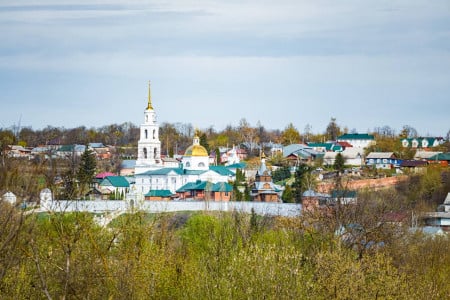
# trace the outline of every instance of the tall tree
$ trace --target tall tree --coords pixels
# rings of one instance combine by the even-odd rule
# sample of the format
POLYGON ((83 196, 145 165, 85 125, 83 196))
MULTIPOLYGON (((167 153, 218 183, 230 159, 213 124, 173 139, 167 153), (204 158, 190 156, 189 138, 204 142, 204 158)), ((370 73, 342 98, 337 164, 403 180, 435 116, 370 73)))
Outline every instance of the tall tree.
POLYGON ((95 174, 96 166, 96 158, 94 152, 86 146, 85 150, 82 155, 80 160, 80 164, 77 173, 77 178, 79 182, 80 186, 80 191, 83 197, 93 180, 95 174))
POLYGON ((340 152, 338 153, 337 153, 333 167, 334 167, 334 169, 340 173, 342 173, 344 170, 345 164, 345 160, 342 154, 340 152))
POLYGON ((301 164, 296 168, 295 175, 294 174, 295 178, 293 185, 292 183, 292 187, 294 190, 294 197, 296 202, 300 204, 302 197, 302 195, 305 189, 305 182, 307 174, 311 172, 311 167, 305 164, 301 164))
POLYGON ((245 118, 244 118, 240 120, 238 128, 240 134, 243 141, 249 149, 251 153, 252 151, 253 153, 254 146, 257 141, 257 132, 255 128, 253 128, 245 118))
POLYGON ((204 132, 200 134, 200 145, 204 147, 207 150, 208 154, 210 152, 210 148, 206 134, 206 132, 205 134, 204 132))
POLYGON ((417 130, 413 127, 409 125, 404 125, 399 135, 401 139, 402 138, 414 138, 418 136, 418 134, 417 130))
POLYGON ((332 117, 328 125, 327 124, 326 132, 327 138, 330 140, 335 141, 340 134, 341 134, 341 130, 339 126, 338 126, 336 122, 336 118, 332 117))
POLYGON ((290 122, 281 134, 281 140, 283 145, 288 145, 292 144, 299 143, 300 139, 300 134, 296 127, 291 123, 290 122))

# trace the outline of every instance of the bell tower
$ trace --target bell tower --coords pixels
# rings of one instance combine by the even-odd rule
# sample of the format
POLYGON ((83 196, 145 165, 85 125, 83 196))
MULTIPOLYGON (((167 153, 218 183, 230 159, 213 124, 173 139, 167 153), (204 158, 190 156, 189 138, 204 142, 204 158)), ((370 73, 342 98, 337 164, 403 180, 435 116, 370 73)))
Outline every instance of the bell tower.
POLYGON ((138 142, 138 154, 136 164, 135 174, 143 173, 150 170, 154 170, 162 167, 161 154, 161 143, 159 139, 159 125, 157 122, 156 113, 153 107, 151 95, 151 86, 149 80, 148 95, 148 103, 144 113, 144 123, 140 125, 140 138, 138 142))

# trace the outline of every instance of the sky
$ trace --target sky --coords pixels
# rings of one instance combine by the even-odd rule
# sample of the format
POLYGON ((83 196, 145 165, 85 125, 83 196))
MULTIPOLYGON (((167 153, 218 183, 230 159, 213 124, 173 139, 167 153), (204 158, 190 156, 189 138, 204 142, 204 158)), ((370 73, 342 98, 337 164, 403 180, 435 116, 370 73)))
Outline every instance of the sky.
POLYGON ((39 129, 49 126, 72 128, 80 126, 95 127, 124 122, 142 124, 147 101, 148 81, 151 80, 152 98, 159 122, 189 123, 198 128, 213 127, 220 131, 228 125, 237 126, 244 117, 253 127, 259 122, 268 129, 283 129, 291 122, 301 133, 308 124, 314 133, 323 133, 332 116, 343 127, 363 133, 387 125, 399 132, 403 125, 413 126, 420 135, 444 136, 450 128, 450 0, 276 0, 88 0, 0 0, 0 129, 18 125, 39 129))

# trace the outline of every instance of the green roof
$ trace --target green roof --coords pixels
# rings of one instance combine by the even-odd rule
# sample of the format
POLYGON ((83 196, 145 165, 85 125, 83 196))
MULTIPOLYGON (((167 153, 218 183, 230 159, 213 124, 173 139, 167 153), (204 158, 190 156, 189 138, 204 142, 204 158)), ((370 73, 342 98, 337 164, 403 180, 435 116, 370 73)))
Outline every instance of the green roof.
POLYGON ((176 192, 184 192, 189 191, 194 189, 194 187, 198 184, 195 182, 188 182, 188 183, 179 188, 176 192))
POLYGON ((214 184, 211 190, 213 192, 231 192, 233 191, 233 187, 229 184, 225 182, 219 182, 215 184, 214 184))
POLYGON ((179 175, 183 174, 183 169, 179 168, 160 168, 162 169, 153 170, 145 172, 144 175, 167 175, 172 172, 174 172, 179 175))
POLYGON ((211 170, 223 176, 234 176, 235 174, 226 167, 222 166, 210 166, 210 170, 211 170))
POLYGON ((146 194, 144 195, 147 197, 170 197, 174 195, 169 191, 171 190, 151 190, 146 194))
POLYGON ((356 191, 344 190, 333 190, 331 196, 333 198, 356 198, 357 194, 356 191))
POLYGON ((338 140, 373 140, 375 139, 373 135, 368 134, 364 133, 364 134, 355 133, 353 134, 345 134, 338 137, 338 140))
POLYGON ((308 146, 315 148, 325 148, 327 151, 331 151, 333 144, 331 143, 308 143, 308 146))
POLYGON ((247 165, 246 164, 245 162, 239 162, 241 163, 237 163, 230 165, 226 166, 227 169, 245 169, 247 165))
POLYGON ((177 190, 177 192, 184 192, 194 190, 205 190, 215 192, 231 192, 234 188, 229 184, 225 182, 219 182, 215 184, 210 183, 212 182, 206 181, 197 181, 195 182, 191 182, 186 184, 177 190))
POLYGON ((102 181, 101 185, 103 186, 108 185, 107 182, 108 182, 114 187, 129 187, 130 185, 128 181, 125 177, 121 176, 108 176, 102 181))
POLYGON ((428 157, 428 161, 434 161, 432 160, 439 161, 450 161, 450 152, 446 153, 440 153, 429 158, 428 157))

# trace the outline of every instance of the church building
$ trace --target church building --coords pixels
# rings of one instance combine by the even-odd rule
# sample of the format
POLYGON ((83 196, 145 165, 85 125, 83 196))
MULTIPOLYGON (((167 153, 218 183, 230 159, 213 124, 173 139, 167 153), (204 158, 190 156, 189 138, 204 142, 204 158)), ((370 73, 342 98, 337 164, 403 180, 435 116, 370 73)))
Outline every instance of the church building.
POLYGON ((136 184, 135 182, 136 191, 144 195, 152 191, 170 191, 171 194, 175 195, 177 190, 189 183, 201 181, 209 182, 213 184, 224 182, 225 183, 235 180, 235 173, 229 169, 223 166, 214 166, 210 165, 209 155, 206 149, 200 145, 200 140, 196 131, 192 145, 186 149, 180 163, 168 165, 161 158, 161 143, 159 139, 159 126, 156 120, 156 115, 151 101, 150 86, 149 87, 148 105, 144 113, 144 122, 140 127, 140 139, 138 143, 138 157, 135 169, 136 184))

